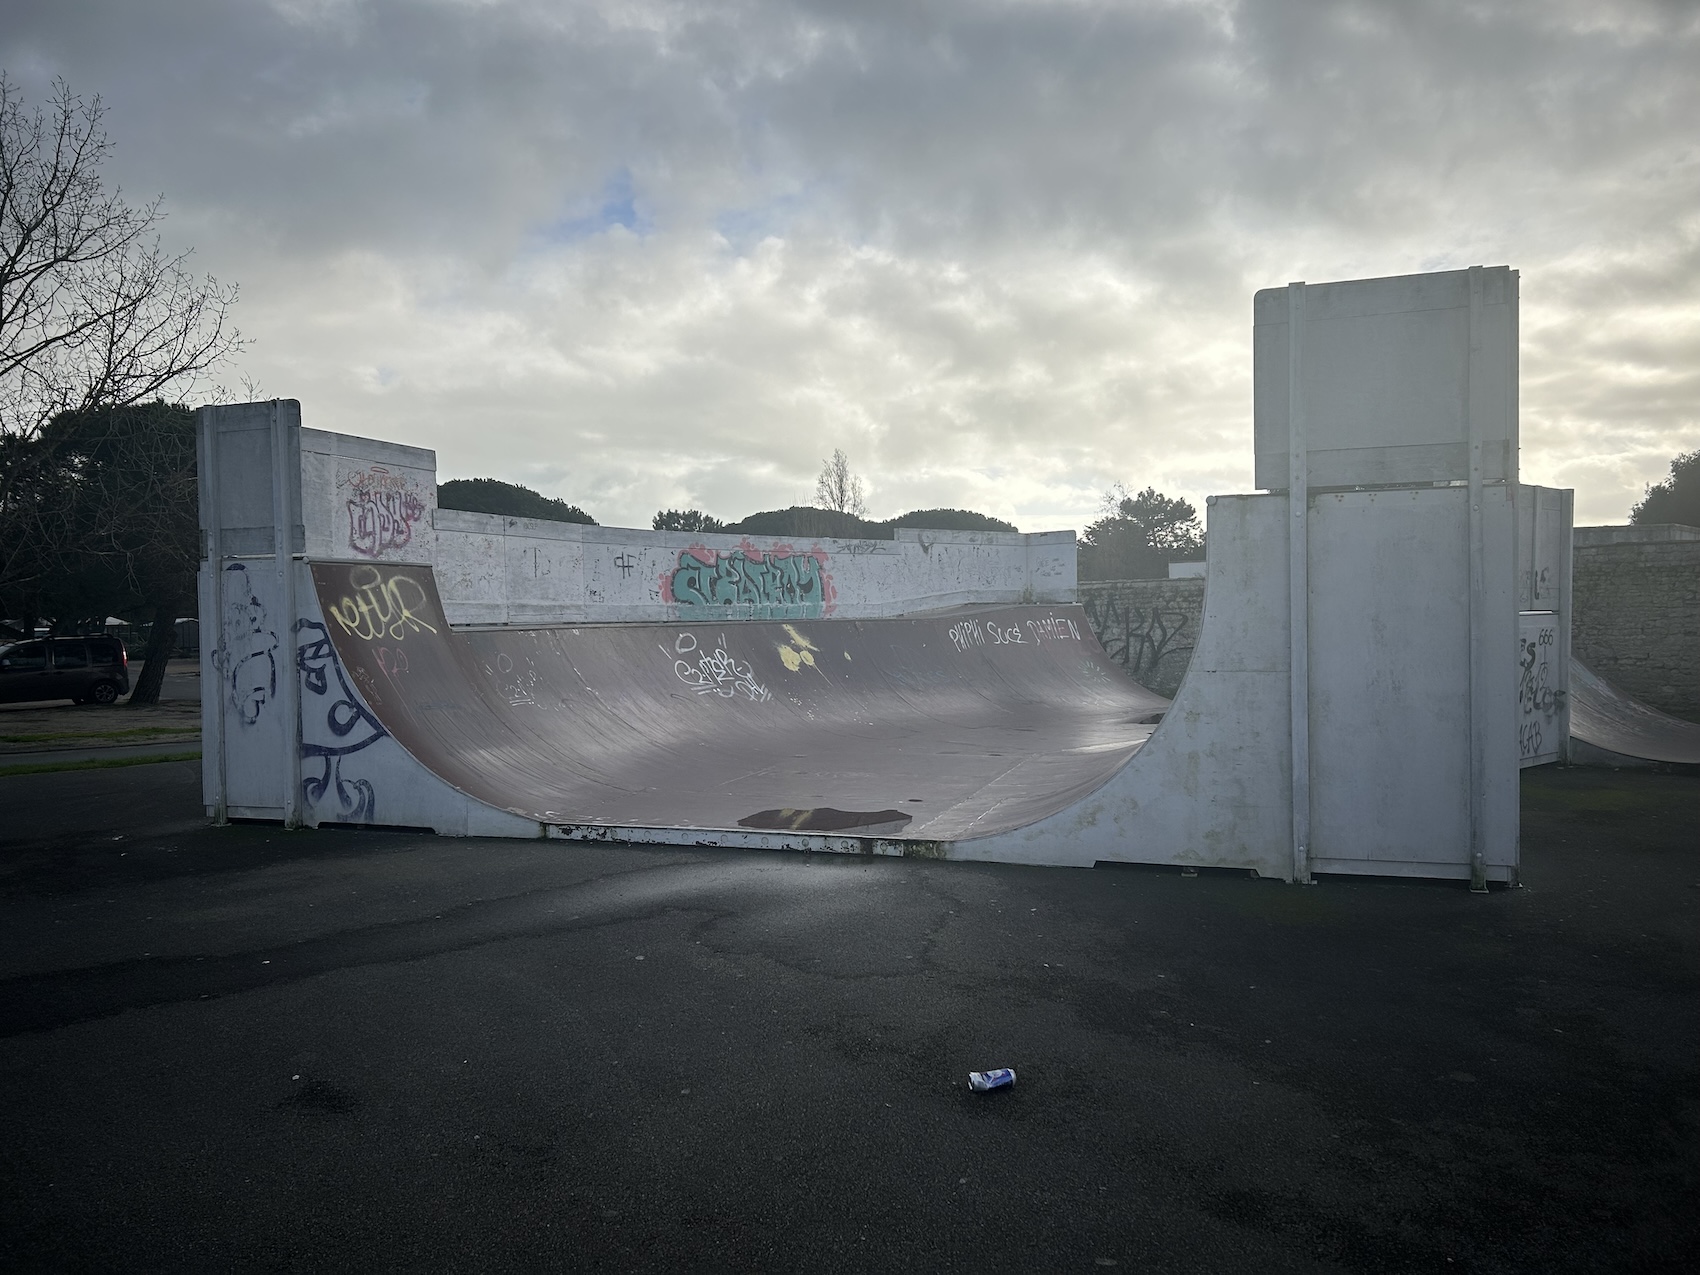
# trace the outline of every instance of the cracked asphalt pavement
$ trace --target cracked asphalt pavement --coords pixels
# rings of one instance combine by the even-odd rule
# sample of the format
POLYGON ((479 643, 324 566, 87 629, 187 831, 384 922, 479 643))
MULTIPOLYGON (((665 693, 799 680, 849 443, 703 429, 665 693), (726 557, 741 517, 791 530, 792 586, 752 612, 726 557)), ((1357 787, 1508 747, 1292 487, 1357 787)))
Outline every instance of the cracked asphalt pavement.
POLYGON ((23 1270, 345 1269, 1686 1271, 1700 1236, 1700 781, 1693 776, 1547 769, 1524 776, 1524 888, 1478 897, 1451 886, 1351 879, 1302 888, 1237 876, 1101 868, 1089 871, 916 861, 204 826, 196 762, 0 779, 0 1268, 23 1270), (969 1094, 967 1071, 1014 1066, 1012 1091, 969 1094))

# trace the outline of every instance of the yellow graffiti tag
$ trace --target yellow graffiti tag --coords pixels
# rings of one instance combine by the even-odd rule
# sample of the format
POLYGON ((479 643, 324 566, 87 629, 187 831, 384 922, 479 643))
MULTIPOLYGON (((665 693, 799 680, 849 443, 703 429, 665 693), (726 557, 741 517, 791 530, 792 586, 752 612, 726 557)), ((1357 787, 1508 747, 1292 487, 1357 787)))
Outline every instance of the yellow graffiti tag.
POLYGON ((415 609, 427 610, 427 595, 422 585, 412 577, 401 573, 386 574, 376 566, 363 566, 350 573, 350 582, 355 591, 329 607, 329 611, 346 633, 364 641, 384 637, 400 642, 411 632, 426 631, 435 634, 437 629, 417 614, 415 609))
POLYGON ((793 645, 780 644, 777 649, 782 662, 789 671, 795 672, 805 665, 815 667, 814 651, 819 650, 810 640, 789 623, 782 626, 792 640, 793 645))

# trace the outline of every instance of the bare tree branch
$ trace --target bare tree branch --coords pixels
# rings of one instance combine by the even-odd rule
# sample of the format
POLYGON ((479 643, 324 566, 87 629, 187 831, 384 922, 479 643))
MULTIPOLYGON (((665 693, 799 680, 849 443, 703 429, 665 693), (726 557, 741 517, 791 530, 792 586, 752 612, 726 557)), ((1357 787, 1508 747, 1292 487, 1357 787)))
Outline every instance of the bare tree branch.
POLYGON ((98 96, 86 102, 59 80, 45 104, 27 108, 20 90, 0 72, 0 596, 14 595, 40 579, 54 555, 38 539, 49 532, 53 483, 67 480, 43 434, 53 420, 191 393, 203 376, 244 344, 229 318, 238 290, 189 271, 187 253, 170 256, 159 245, 160 199, 135 207, 103 182, 100 169, 112 149, 101 123, 104 111, 98 96))

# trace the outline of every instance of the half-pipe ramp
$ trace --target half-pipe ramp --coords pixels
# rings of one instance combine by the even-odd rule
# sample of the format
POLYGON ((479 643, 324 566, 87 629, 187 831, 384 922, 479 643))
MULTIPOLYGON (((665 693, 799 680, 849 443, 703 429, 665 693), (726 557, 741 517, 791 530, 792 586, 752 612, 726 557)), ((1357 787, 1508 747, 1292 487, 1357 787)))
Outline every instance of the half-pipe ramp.
POLYGON ((1700 725, 1673 717, 1638 701, 1575 659, 1571 662, 1570 700, 1571 736, 1595 748, 1629 758, 1675 764, 1700 764, 1700 725))
POLYGON ((541 824, 691 830, 774 829, 930 841, 981 837, 1034 823, 1103 784, 1145 742, 1168 701, 1132 683, 1105 657, 1078 607, 996 607, 901 619, 450 630, 429 568, 316 562, 311 569, 325 628, 343 667, 382 728, 431 773, 467 796, 541 824))

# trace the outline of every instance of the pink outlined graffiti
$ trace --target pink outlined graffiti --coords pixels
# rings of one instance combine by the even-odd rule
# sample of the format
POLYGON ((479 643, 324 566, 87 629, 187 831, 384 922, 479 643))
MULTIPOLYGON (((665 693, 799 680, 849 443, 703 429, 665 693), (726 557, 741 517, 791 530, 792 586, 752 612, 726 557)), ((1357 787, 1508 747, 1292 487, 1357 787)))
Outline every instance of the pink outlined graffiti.
POLYGON ((675 566, 661 574, 659 584, 663 601, 686 608, 701 606, 734 606, 748 609, 749 618, 768 619, 818 618, 834 611, 836 594, 828 567, 829 555, 817 546, 802 552, 787 543, 764 548, 746 539, 734 550, 724 551, 697 544, 679 552, 675 566))
POLYGON ((340 480, 338 486, 351 489, 346 504, 349 517, 349 548, 361 556, 374 558, 411 544, 414 524, 425 514, 426 506, 413 480, 376 464, 340 480))

